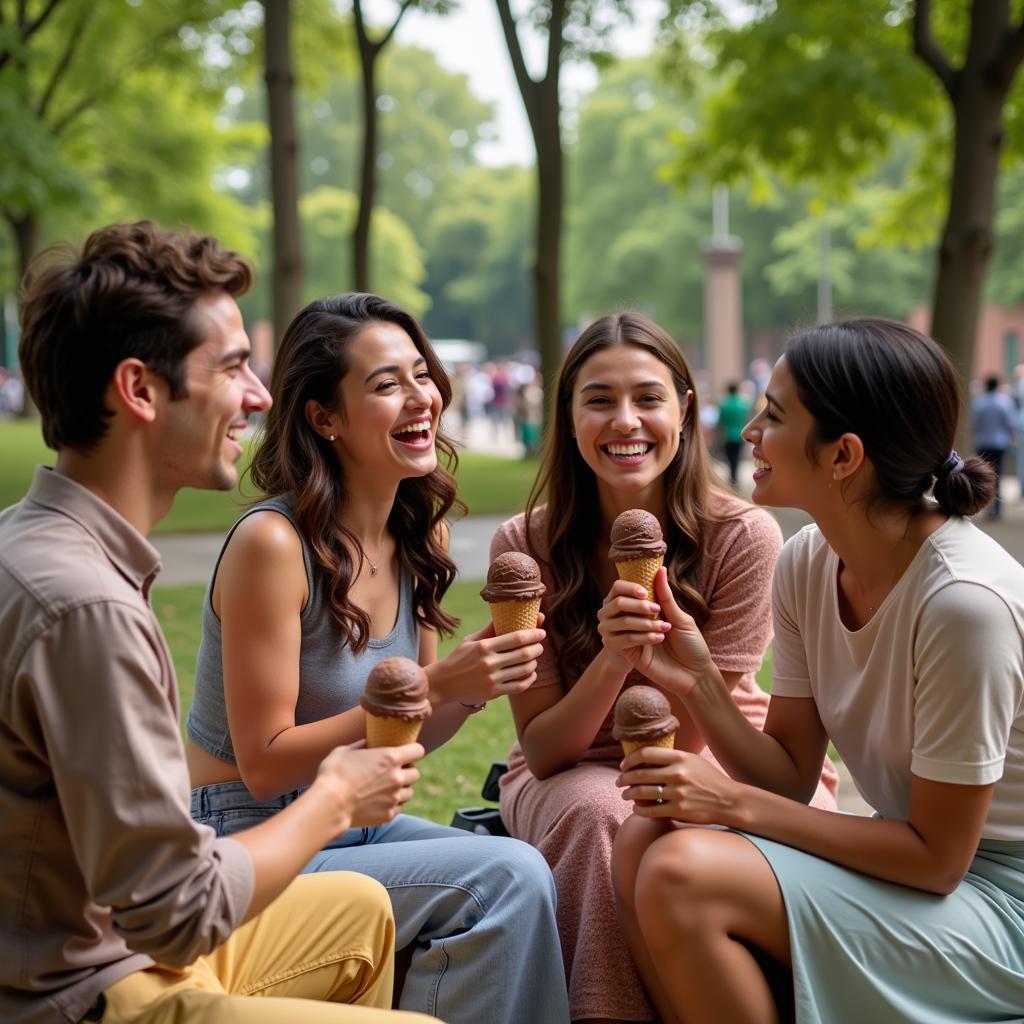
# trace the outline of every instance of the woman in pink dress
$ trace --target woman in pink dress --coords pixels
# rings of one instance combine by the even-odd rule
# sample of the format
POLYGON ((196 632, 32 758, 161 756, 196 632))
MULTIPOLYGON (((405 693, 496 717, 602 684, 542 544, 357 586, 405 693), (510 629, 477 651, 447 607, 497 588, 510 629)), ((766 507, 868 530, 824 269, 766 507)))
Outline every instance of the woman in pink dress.
MULTIPOLYGON (((689 367, 670 335, 640 313, 626 312, 604 317, 586 329, 569 352, 560 373, 540 472, 524 513, 501 525, 492 542, 491 558, 510 550, 525 551, 538 561, 547 590, 542 607, 549 639, 532 688, 511 698, 518 738, 501 789, 502 815, 512 834, 537 846, 551 865, 558 893, 558 917, 573 1021, 647 1021, 656 1018, 617 922, 610 865, 614 833, 632 810, 615 786, 623 751, 611 734, 611 710, 622 688, 644 681, 622 657, 601 646, 597 615, 618 574, 608 556, 611 522, 624 510, 641 507, 659 518, 667 546, 668 579, 677 601, 697 620, 717 666, 746 718, 761 728, 769 700, 753 680, 771 637, 770 583, 782 538, 773 517, 737 498, 715 478, 700 431, 699 410, 689 367)), ((676 746, 714 760, 680 701, 667 693, 678 720, 676 746)), ((814 804, 834 809, 837 777, 825 761, 814 804)), ((656 605, 646 603, 642 625, 653 633, 667 630, 656 605)))

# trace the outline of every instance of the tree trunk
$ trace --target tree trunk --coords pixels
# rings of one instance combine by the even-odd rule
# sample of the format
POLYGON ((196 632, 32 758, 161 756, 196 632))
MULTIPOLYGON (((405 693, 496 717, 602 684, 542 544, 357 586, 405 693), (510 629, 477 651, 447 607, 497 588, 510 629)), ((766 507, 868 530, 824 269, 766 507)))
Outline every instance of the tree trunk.
POLYGON ((18 256, 19 280, 25 273, 31 261, 38 251, 40 243, 40 222, 37 215, 30 213, 21 216, 7 215, 14 232, 18 256))
POLYGON ((968 379, 972 376, 974 344, 986 271, 994 243, 994 210, 999 157, 1002 146, 1002 101, 1000 97, 980 95, 981 90, 971 90, 975 94, 957 104, 955 116, 955 142, 949 208, 938 252, 938 269, 934 294, 932 333, 947 351, 961 375, 968 379))
POLYGON ((265 79, 267 90, 273 217, 273 271, 272 292, 275 347, 279 343, 287 325, 302 305, 304 270, 299 212, 298 145, 293 96, 294 82, 290 38, 290 0, 265 0, 265 79))
MULTIPOLYGON (((947 217, 940 242, 930 332, 946 350, 958 371, 963 405, 969 402, 977 328, 983 297, 984 280, 994 243, 994 217, 1000 157, 1004 139, 1004 106, 1024 55, 1024 23, 1014 23, 1009 0, 972 0, 967 48, 962 67, 953 66, 932 33, 930 0, 915 0, 912 25, 914 52, 937 77, 952 102, 954 129, 953 161, 947 217)), ((962 415, 956 439, 957 446, 967 451, 971 442, 968 418, 962 415)))
MULTIPOLYGON (((996 63, 1010 29, 1009 8, 1004 4, 974 4, 967 54, 963 66, 947 79, 954 120, 953 161, 947 217, 940 240, 933 304, 931 333, 947 352, 958 371, 965 408, 974 371, 974 355, 977 329, 983 300, 984 281, 994 244, 994 223, 999 166, 1004 140, 1004 106, 1017 66, 1001 67, 996 63)), ((966 415, 962 417, 957 444, 969 449, 970 433, 966 415)))
MULTIPOLYGON (((19 276, 20 281, 40 247, 40 220, 36 214, 28 213, 21 217, 8 214, 8 219, 14 232, 18 256, 19 276)), ((26 388, 22 409, 18 415, 23 418, 35 417, 38 412, 26 388)))
POLYGON ((353 234, 353 266, 355 291, 370 292, 370 275, 369 256, 371 220, 375 199, 377 149, 377 117, 375 79, 375 63, 376 53, 374 47, 361 40, 359 46, 362 77, 363 134, 361 172, 358 211, 353 234))
POLYGON ((542 91, 538 106, 535 130, 538 194, 534 275, 536 303, 535 315, 537 342, 541 364, 540 368, 546 394, 552 393, 562 358, 562 328, 560 306, 560 265, 563 205, 563 156, 560 135, 558 86, 556 80, 553 86, 542 91))
MULTIPOLYGON (((536 344, 540 354, 541 373, 546 395, 552 394, 562 356, 560 294, 560 262, 563 191, 563 157, 560 134, 560 102, 559 83, 566 15, 566 0, 550 0, 548 23, 548 50, 545 75, 541 80, 531 79, 525 62, 509 0, 496 0, 497 10, 516 79, 526 110, 536 148, 538 195, 534 272, 536 344)), ((544 401, 545 426, 548 419, 550 402, 544 401)))

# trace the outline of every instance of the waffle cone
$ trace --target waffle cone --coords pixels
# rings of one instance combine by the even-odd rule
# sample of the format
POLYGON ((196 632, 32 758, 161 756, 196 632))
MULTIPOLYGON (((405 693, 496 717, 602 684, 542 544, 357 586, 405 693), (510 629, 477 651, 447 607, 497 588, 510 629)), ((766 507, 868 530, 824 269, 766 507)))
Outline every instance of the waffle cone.
POLYGON ((663 555, 623 562, 616 562, 616 568, 620 579, 640 584, 648 590, 648 600, 654 600, 653 584, 656 573, 663 564, 663 555))
POLYGON ((390 746, 398 746, 413 742, 417 739, 423 723, 423 719, 406 720, 388 717, 382 717, 367 712, 366 718, 367 746, 371 748, 390 746))
POLYGON ((489 604, 492 621, 494 625, 495 635, 501 635, 523 629, 535 629, 542 598, 538 597, 533 599, 496 602, 489 604))
POLYGON ((656 739, 645 741, 631 741, 625 740, 621 741, 625 757, 637 750, 646 747, 673 748, 675 740, 675 733, 673 732, 656 739))

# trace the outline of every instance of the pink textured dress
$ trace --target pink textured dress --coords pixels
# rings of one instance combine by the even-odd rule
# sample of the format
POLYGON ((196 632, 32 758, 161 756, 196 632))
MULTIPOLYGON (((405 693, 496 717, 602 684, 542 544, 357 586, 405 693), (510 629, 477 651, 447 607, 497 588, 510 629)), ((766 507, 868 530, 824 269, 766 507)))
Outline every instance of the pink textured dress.
MULTIPOLYGON (((501 814, 511 834, 539 848, 552 869, 558 896, 557 915, 573 1020, 600 1018, 633 1021, 652 1021, 656 1016, 631 959, 616 916, 610 870, 612 843, 618 827, 632 811, 614 784, 623 748, 611 735, 611 713, 579 764, 540 782, 531 774, 518 743, 509 754, 509 770, 501 781, 501 814)), ((700 583, 711 614, 701 631, 720 671, 743 673, 733 696, 746 717, 760 729, 764 725, 769 699, 753 679, 771 639, 771 577, 782 542, 779 527, 768 513, 731 498, 723 511, 737 517, 706 525, 700 583)), ((528 552, 524 514, 503 523, 492 540, 491 558, 510 550, 528 552)), ((827 760, 812 805, 834 810, 838 777, 827 760)), ((553 654, 547 649, 539 662, 535 687, 563 684, 568 689, 576 680, 562 680, 553 654)), ((544 508, 533 513, 533 529, 543 580, 550 592, 552 584, 543 555, 544 508)), ((624 686, 648 681, 635 671, 627 677, 624 686)), ((705 748, 701 755, 716 764, 713 755, 705 748)))

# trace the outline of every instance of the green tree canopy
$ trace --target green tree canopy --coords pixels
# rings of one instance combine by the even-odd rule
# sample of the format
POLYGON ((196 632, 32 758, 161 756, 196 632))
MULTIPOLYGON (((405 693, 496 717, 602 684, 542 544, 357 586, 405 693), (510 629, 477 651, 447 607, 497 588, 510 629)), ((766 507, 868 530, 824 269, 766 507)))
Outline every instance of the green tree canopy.
MULTIPOLYGON (((933 294, 931 333, 945 346, 965 381, 972 372, 974 341, 986 273, 995 237, 995 211, 1000 164, 1015 162, 1021 155, 1022 81, 1018 73, 1024 57, 1024 5, 1010 0, 864 0, 855 4, 839 0, 752 0, 744 5, 747 20, 737 21, 735 4, 710 0, 672 0, 669 22, 683 34, 708 20, 713 26, 697 46, 682 44, 677 69, 687 72, 687 58, 696 53, 716 69, 720 87, 708 103, 700 130, 677 139, 680 150, 674 173, 683 181, 698 171, 719 180, 765 180, 765 168, 771 168, 786 182, 811 184, 826 204, 843 197, 891 152, 894 140, 914 132, 919 142, 910 195, 916 216, 938 213, 942 217, 933 294), (940 205, 922 202, 922 195, 939 182, 944 188, 940 205)), ((890 230, 901 221, 889 214, 890 230)))
POLYGON ((68 237, 68 222, 81 210, 94 226, 102 216, 135 210, 172 221, 187 218, 198 225, 227 222, 242 227, 244 220, 232 209, 232 200, 210 188, 218 147, 230 145, 215 118, 223 86, 216 63, 252 46, 235 12, 211 0, 150 0, 146 2, 95 3, 91 0, 25 0, 16 4, 4 0, 0 7, 0 142, 6 154, 0 174, 0 207, 13 231, 22 265, 48 236, 68 237))
POLYGON ((498 168, 480 167, 466 169, 458 180, 457 187, 446 191, 435 206, 423 238, 428 254, 429 275, 426 286, 435 303, 426 318, 426 326, 434 337, 468 337, 485 343, 492 354, 506 354, 530 346, 533 327, 532 291, 528 283, 533 239, 528 215, 534 203, 532 169, 513 167, 498 168))

